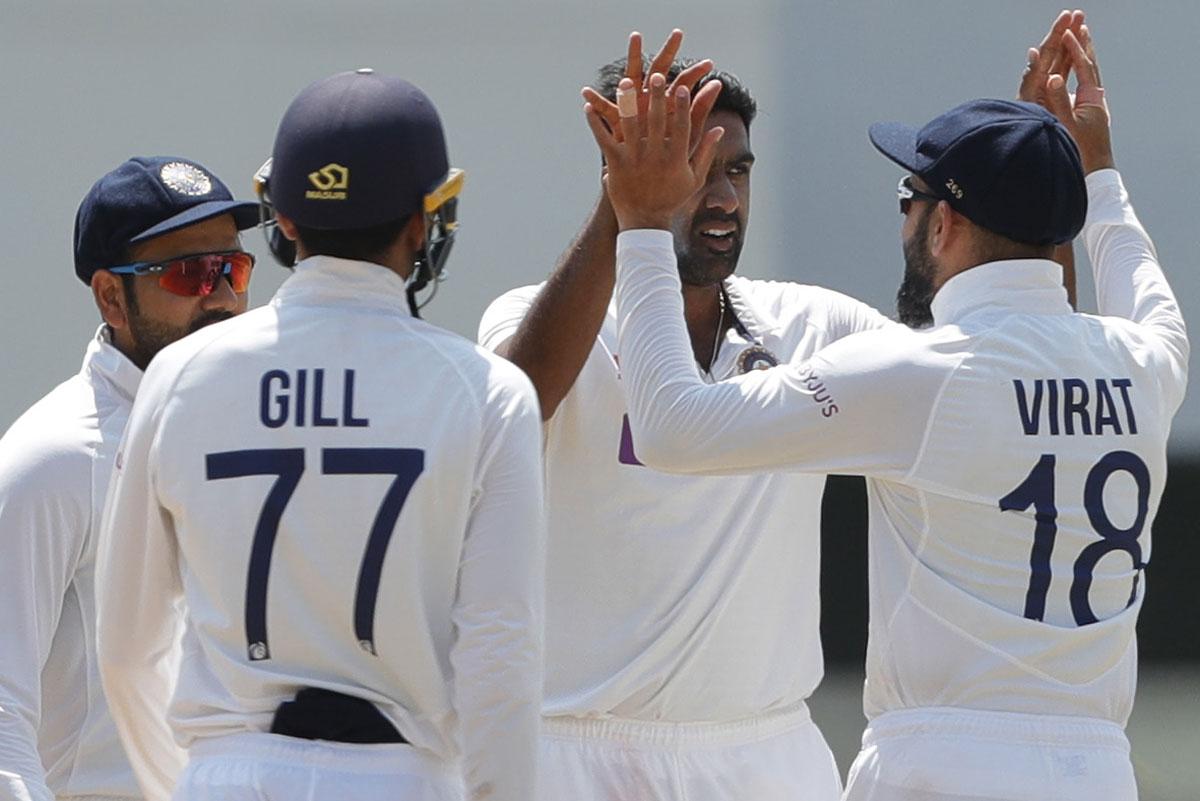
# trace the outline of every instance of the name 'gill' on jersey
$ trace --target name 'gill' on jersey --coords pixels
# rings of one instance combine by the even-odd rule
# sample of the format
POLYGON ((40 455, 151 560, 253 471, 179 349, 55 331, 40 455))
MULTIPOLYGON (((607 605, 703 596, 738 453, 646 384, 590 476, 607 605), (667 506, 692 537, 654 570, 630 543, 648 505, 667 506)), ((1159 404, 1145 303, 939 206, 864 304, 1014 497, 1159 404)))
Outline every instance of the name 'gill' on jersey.
MULTIPOLYGON (((106 659, 121 664, 124 651, 151 649, 171 631, 163 598, 181 594, 187 613, 183 666, 168 710, 171 726, 182 745, 247 731, 268 732, 277 707, 305 686, 328 689, 372 702, 410 744, 465 774, 468 788, 490 782, 502 798, 518 797, 533 782, 529 744, 536 732, 541 685, 541 590, 543 538, 539 416, 532 386, 517 368, 457 336, 410 316, 402 279, 381 266, 317 256, 300 264, 269 305, 188 337, 155 358, 135 405, 105 529, 113 533, 106 564, 109 583, 126 588, 105 598, 101 649, 106 659)), ((142 688, 136 662, 115 689, 119 706, 147 711, 124 717, 124 734, 154 753, 153 688, 142 688)))

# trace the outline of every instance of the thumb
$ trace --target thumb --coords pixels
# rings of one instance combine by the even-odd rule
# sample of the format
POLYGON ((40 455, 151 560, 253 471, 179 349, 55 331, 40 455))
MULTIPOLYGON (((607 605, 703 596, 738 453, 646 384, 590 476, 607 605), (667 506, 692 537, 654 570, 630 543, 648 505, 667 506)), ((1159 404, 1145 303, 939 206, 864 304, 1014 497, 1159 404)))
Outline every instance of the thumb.
POLYGON ((1055 74, 1048 78, 1046 86, 1046 107, 1053 114, 1070 130, 1074 130, 1075 120, 1071 102, 1066 86, 1066 81, 1061 75, 1055 74))

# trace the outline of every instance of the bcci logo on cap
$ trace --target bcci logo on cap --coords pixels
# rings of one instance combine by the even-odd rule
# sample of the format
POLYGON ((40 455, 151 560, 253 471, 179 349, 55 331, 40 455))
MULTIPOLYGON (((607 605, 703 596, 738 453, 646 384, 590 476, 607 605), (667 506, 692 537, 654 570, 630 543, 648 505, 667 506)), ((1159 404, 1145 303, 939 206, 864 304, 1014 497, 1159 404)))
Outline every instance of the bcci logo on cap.
POLYGON ((336 163, 330 163, 316 171, 308 174, 308 179, 315 189, 308 190, 305 195, 306 199, 315 200, 346 200, 349 180, 349 168, 336 163))
POLYGON ((207 174, 194 165, 182 162, 170 162, 160 169, 159 176, 163 183, 175 192, 188 196, 196 197, 205 195, 212 191, 212 184, 207 174))

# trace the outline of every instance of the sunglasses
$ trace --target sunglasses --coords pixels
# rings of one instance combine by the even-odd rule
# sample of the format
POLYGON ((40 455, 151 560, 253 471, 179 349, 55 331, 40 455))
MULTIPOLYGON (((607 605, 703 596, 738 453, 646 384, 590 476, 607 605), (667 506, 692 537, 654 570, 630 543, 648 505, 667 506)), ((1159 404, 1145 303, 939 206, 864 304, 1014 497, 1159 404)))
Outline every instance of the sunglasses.
POLYGON ((220 278, 225 277, 235 292, 242 293, 247 290, 255 260, 252 254, 241 251, 219 252, 193 254, 155 263, 141 262, 109 268, 113 274, 157 274, 159 286, 167 291, 180 296, 208 296, 214 291, 220 278))
POLYGON ((912 201, 916 200, 927 201, 937 203, 942 199, 939 197, 919 190, 914 187, 912 183, 912 176, 908 175, 900 179, 897 189, 897 192, 901 214, 907 216, 911 208, 912 201))

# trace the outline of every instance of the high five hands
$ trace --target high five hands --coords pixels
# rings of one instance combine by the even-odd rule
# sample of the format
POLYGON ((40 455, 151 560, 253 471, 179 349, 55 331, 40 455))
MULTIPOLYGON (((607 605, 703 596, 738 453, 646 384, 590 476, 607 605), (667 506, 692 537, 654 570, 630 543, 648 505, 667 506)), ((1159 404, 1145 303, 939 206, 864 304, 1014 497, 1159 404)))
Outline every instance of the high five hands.
POLYGON ((1018 94, 1018 99, 1040 104, 1056 116, 1073 136, 1079 148, 1085 173, 1114 166, 1110 133, 1110 121, 1092 39, 1082 11, 1061 11, 1038 47, 1028 49, 1026 69, 1022 77, 1018 94), (1073 96, 1067 90, 1067 79, 1071 71, 1076 72, 1077 88, 1073 96))
POLYGON ((692 86, 711 69, 711 62, 701 62, 682 72, 669 87, 666 75, 683 34, 675 30, 651 67, 650 74, 641 82, 640 35, 631 35, 626 77, 618 84, 616 105, 590 90, 584 90, 586 119, 607 164, 606 188, 621 231, 638 228, 668 229, 673 215, 704 183, 724 129, 719 127, 703 128, 721 87, 718 81, 710 81, 692 98, 692 86))
MULTIPOLYGON (((627 52, 625 76, 642 89, 637 94, 638 108, 643 112, 647 111, 649 99, 649 76, 655 73, 669 74, 683 39, 683 32, 676 28, 668 37, 650 64, 648 70, 644 69, 641 34, 637 31, 630 33, 627 52)), ((585 101, 591 104, 604 120, 606 125, 620 140, 622 136, 619 124, 620 112, 616 105, 590 87, 584 87, 581 92, 585 101)), ((672 94, 679 86, 687 86, 694 92, 697 83, 712 70, 713 64, 712 60, 704 59, 690 65, 680 71, 669 87, 668 94, 672 94)), ((703 97, 697 97, 692 106, 692 122, 693 140, 699 131, 703 131, 703 120, 710 110, 720 88, 703 97)))

